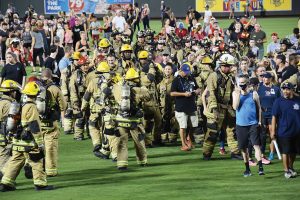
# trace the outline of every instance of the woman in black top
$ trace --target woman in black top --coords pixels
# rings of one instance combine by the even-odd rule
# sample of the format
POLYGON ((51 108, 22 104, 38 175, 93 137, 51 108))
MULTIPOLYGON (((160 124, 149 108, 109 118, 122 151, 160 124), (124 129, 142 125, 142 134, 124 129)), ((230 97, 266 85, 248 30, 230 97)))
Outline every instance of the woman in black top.
POLYGON ((17 57, 14 53, 10 52, 6 53, 6 63, 3 68, 1 72, 0 83, 1 84, 3 80, 13 80, 17 82, 24 87, 26 78, 26 72, 25 68, 23 64, 19 62, 17 62, 17 57))

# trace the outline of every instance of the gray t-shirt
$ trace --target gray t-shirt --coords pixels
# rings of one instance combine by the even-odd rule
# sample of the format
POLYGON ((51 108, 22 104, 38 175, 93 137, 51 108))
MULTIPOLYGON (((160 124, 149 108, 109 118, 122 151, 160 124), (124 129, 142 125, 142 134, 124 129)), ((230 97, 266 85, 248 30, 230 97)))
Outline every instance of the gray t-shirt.
POLYGON ((35 44, 33 48, 44 48, 43 36, 42 35, 40 32, 36 33, 37 32, 31 32, 33 38, 34 36, 35 40, 35 44))
POLYGON ((263 43, 257 43, 258 40, 264 40, 266 37, 266 33, 264 31, 260 30, 259 32, 255 32, 255 31, 251 33, 250 38, 250 39, 254 39, 256 43, 256 45, 258 48, 262 48, 263 47, 263 43))

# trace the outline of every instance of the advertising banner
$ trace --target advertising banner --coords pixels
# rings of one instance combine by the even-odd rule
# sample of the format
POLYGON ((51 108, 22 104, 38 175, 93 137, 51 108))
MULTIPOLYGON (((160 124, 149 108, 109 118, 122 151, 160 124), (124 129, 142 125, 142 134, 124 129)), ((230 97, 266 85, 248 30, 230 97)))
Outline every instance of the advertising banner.
POLYGON ((230 12, 231 9, 234 9, 235 12, 243 12, 247 9, 250 11, 259 11, 263 10, 268 11, 291 11, 292 9, 292 4, 291 0, 196 0, 196 10, 202 12, 205 10, 205 6, 209 4, 211 12, 230 12))
POLYGON ((76 14, 77 13, 86 12, 86 13, 103 14, 107 14, 110 10, 121 9, 125 7, 134 2, 134 0, 44 0, 45 14, 56 14, 60 11, 71 12, 69 11, 74 10, 76 14))

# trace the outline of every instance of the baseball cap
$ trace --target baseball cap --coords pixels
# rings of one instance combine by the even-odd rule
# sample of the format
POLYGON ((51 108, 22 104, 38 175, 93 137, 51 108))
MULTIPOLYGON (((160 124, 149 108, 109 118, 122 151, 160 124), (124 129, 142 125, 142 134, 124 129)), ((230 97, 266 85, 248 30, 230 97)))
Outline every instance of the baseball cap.
POLYGON ((272 78, 272 74, 268 72, 267 72, 262 75, 262 76, 266 78, 272 78))
POLYGON ((293 89, 294 87, 295 86, 291 83, 289 82, 285 82, 281 84, 281 88, 284 89, 293 89))
POLYGON ((185 63, 181 66, 180 70, 181 68, 181 72, 182 71, 187 75, 191 73, 190 66, 189 64, 185 63))
POLYGON ((170 55, 170 51, 167 49, 165 49, 162 53, 162 55, 170 55))

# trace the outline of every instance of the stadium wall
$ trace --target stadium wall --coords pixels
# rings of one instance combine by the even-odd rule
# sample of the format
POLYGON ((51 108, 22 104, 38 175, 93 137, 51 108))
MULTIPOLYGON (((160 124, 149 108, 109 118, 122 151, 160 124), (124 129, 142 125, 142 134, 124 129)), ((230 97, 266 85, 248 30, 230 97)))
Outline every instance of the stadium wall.
MULTIPOLYGON (((12 3, 20 13, 22 17, 25 11, 26 11, 29 4, 32 4, 38 13, 44 13, 44 0, 0 0, 0 10, 3 14, 6 11, 8 3, 12 3)), ((196 7, 196 1, 200 1, 204 2, 204 0, 165 0, 165 4, 170 7, 174 12, 177 18, 181 18, 185 17, 186 11, 189 6, 196 7)), ((254 15, 259 16, 259 15, 272 16, 300 16, 300 0, 292 0, 292 11, 278 11, 258 12, 260 11, 254 12, 254 15)), ((160 0, 136 0, 141 5, 145 3, 149 4, 151 11, 150 17, 154 18, 160 18, 160 0)), ((221 17, 228 17, 229 13, 227 12, 213 12, 214 16, 221 17)), ((219 0, 209 0, 212 2, 216 2, 219 0)), ((204 8, 201 9, 200 12, 204 12, 204 8)), ((236 15, 241 15, 244 13, 242 12, 236 15)), ((283 2, 287 0, 279 0, 283 2)), ((268 1, 274 1, 272 0, 265 0, 268 1)))

